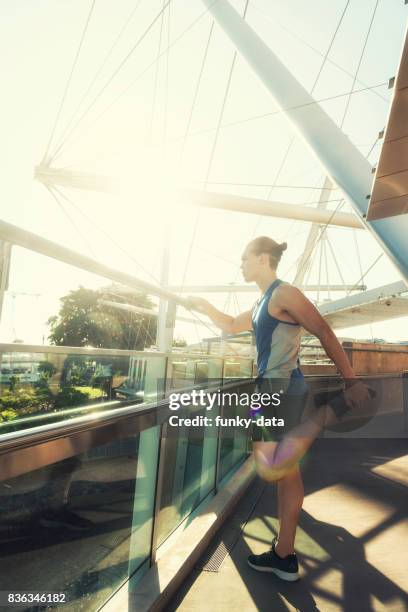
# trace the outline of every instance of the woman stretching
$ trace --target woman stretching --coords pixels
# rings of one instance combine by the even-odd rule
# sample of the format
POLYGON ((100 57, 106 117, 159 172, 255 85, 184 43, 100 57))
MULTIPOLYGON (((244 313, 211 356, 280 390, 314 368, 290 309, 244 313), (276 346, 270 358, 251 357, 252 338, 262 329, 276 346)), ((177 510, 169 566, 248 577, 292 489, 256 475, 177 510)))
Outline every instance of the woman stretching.
POLYGON ((356 378, 345 353, 335 334, 314 306, 299 289, 279 279, 276 272, 282 253, 287 247, 286 243, 280 244, 268 237, 258 237, 250 242, 243 252, 241 268, 245 282, 256 282, 262 294, 252 309, 234 317, 221 312, 203 298, 189 298, 191 308, 205 314, 224 332, 232 334, 253 329, 256 339, 258 376, 256 380, 259 393, 280 393, 280 406, 263 406, 261 410, 251 412, 254 420, 261 415, 267 419, 274 416, 284 420, 285 428, 271 427, 253 424, 253 451, 258 475, 270 482, 277 482, 278 498, 279 533, 273 541, 271 550, 260 555, 249 555, 248 564, 258 571, 273 572, 284 580, 293 581, 299 579, 297 558, 294 549, 295 535, 304 496, 303 484, 298 462, 324 427, 333 423, 347 411, 361 408, 370 397, 368 387, 356 378), (298 357, 302 328, 319 338, 322 346, 335 365, 346 384, 345 392, 316 408, 311 418, 301 422, 308 391, 299 364, 298 357))

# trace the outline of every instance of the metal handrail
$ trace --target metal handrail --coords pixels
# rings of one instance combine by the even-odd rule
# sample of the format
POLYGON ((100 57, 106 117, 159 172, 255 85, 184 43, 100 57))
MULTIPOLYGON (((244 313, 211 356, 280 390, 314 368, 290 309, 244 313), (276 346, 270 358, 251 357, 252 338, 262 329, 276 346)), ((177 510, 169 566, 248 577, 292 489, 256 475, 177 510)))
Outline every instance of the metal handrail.
MULTIPOLYGON (((162 357, 176 357, 218 359, 222 361, 231 356, 224 356, 210 355, 203 353, 190 353, 147 351, 143 351, 116 349, 108 349, 88 347, 76 347, 49 345, 35 345, 8 343, 0 343, 0 353, 8 352, 66 354, 75 354, 89 356, 117 356, 162 357)), ((247 357, 243 357, 237 356, 237 359, 252 359, 247 357)))
MULTIPOLYGON (((124 418, 131 416, 139 416, 160 411, 168 407, 169 401, 167 397, 150 402, 134 404, 132 400, 128 401, 132 404, 104 412, 100 412, 76 417, 72 419, 38 426, 34 428, 2 434, 0 434, 0 453, 7 452, 15 446, 36 444, 46 436, 48 441, 51 437, 56 438, 92 427, 98 427, 117 419, 124 418)), ((205 388, 207 392, 220 389, 220 386, 224 390, 243 386, 249 383, 248 379, 236 379, 231 382, 225 382, 220 379, 219 384, 205 388)), ((192 388, 175 389, 174 393, 187 393, 192 388)), ((59 414, 55 412, 55 417, 59 414)))

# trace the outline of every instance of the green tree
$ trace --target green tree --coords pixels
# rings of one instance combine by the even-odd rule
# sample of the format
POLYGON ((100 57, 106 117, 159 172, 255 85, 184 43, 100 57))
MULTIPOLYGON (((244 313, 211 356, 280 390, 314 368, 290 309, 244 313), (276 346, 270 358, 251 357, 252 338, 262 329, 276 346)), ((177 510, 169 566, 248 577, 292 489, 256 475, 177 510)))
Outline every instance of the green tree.
MULTIPOLYGON (((69 346, 142 350, 146 346, 154 344, 156 336, 156 318, 142 313, 127 311, 100 303, 101 299, 123 303, 125 299, 115 295, 108 294, 103 290, 92 290, 81 287, 79 289, 73 290, 61 299, 61 306, 58 314, 47 319, 50 329, 49 339, 52 344, 69 346)), ((151 309, 153 305, 150 299, 142 293, 126 296, 126 303, 144 308, 151 309)))
POLYGON ((182 337, 175 337, 173 341, 172 346, 176 348, 183 348, 187 346, 187 341, 182 337))

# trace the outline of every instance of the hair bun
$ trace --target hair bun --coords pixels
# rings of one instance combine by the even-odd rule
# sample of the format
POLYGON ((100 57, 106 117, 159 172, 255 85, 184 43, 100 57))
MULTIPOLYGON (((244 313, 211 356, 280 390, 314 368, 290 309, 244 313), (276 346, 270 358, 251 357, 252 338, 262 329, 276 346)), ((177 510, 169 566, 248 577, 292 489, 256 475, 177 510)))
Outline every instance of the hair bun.
POLYGON ((283 243, 282 243, 279 245, 280 247, 281 252, 285 251, 287 248, 287 243, 285 242, 283 243))

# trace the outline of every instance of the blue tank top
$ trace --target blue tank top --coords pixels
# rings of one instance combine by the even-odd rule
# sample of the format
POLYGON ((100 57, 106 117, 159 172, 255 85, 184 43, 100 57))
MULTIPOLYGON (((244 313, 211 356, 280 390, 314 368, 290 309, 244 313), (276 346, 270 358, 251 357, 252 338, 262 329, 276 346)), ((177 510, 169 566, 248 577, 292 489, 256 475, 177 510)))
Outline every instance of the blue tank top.
POLYGON ((298 323, 283 321, 270 315, 268 311, 268 304, 273 292, 283 281, 277 278, 268 288, 254 306, 252 314, 252 322, 256 343, 257 352, 258 382, 266 378, 277 378, 281 379, 286 392, 293 394, 304 393, 307 388, 304 381, 303 375, 300 369, 299 356, 301 333, 301 328, 298 323))

